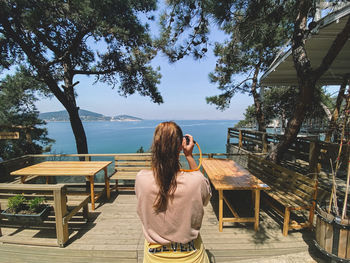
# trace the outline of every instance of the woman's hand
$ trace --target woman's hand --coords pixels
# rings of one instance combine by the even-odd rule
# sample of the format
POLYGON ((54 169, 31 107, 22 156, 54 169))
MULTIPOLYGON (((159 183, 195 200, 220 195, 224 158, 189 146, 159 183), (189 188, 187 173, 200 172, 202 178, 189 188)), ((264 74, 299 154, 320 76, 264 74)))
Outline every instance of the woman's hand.
POLYGON ((186 140, 186 139, 187 138, 183 137, 182 146, 184 154, 187 158, 187 156, 192 156, 193 149, 194 147, 193 136, 189 135, 190 134, 185 134, 185 136, 188 136, 190 140, 188 146, 186 140))
POLYGON ((187 134, 185 136, 188 136, 190 140, 188 145, 187 146, 186 138, 184 137, 182 143, 182 145, 183 151, 189 165, 190 169, 192 169, 192 170, 197 168, 197 166, 196 162, 193 157, 192 154, 194 146, 194 143, 193 138, 191 135, 187 134))

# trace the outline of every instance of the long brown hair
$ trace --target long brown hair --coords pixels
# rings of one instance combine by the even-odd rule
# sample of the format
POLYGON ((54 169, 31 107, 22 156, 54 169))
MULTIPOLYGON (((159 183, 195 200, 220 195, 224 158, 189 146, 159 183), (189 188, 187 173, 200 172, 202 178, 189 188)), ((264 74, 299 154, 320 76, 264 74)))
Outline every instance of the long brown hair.
POLYGON ((179 154, 180 154, 183 137, 182 129, 174 122, 162 122, 156 128, 154 134, 153 143, 151 148, 152 154, 152 167, 157 185, 159 186, 159 191, 153 206, 156 213, 162 212, 166 210, 169 198, 172 198, 177 186, 176 183, 176 175, 180 168, 179 154))

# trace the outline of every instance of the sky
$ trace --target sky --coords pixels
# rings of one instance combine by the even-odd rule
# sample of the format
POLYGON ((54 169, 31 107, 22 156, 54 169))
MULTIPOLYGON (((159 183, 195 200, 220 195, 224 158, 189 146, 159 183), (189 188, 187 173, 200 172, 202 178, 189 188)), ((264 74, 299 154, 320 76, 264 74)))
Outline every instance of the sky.
MULTIPOLYGON (((159 105, 152 102, 149 97, 143 97, 137 94, 130 95, 126 98, 118 94, 117 88, 113 89, 109 86, 103 83, 98 83, 94 84, 94 77, 80 76, 75 79, 81 82, 76 86, 77 98, 77 104, 80 108, 109 116, 125 114, 146 119, 167 119, 171 120, 188 119, 222 119, 239 120, 244 118, 243 114, 246 108, 253 103, 253 99, 247 95, 241 94, 236 94, 232 100, 229 108, 224 111, 217 110, 215 106, 207 104, 205 98, 208 96, 217 95, 221 92, 209 81, 208 74, 215 68, 216 58, 211 54, 199 61, 196 61, 190 57, 184 59, 175 63, 170 64, 164 55, 158 55, 152 63, 154 67, 160 66, 161 82, 158 87, 160 92, 163 97, 164 103, 159 105)), ((51 99, 42 99, 36 103, 38 110, 42 112, 58 111, 64 109, 60 102, 54 97, 51 99)))
MULTIPOLYGON (((154 68, 160 67, 160 72, 162 76, 161 81, 158 87, 165 103, 159 105, 152 102, 149 97, 143 97, 135 93, 126 98, 119 95, 117 89, 113 89, 109 86, 103 83, 98 83, 94 84, 94 77, 81 76, 75 77, 74 81, 81 81, 76 87, 77 99, 77 105, 82 109, 99 113, 108 116, 114 116, 124 114, 147 119, 176 120, 200 120, 204 119, 219 120, 237 120, 244 119, 243 113, 247 107, 253 103, 253 99, 246 94, 236 94, 231 101, 230 107, 224 111, 217 110, 215 106, 206 103, 206 97, 221 94, 217 87, 209 82, 208 74, 215 69, 216 59, 212 51, 213 45, 208 50, 207 56, 199 61, 194 60, 192 57, 187 57, 175 63, 170 64, 164 54, 159 54, 151 63, 154 68)), ((40 112, 47 112, 64 110, 64 106, 54 97, 50 99, 42 99, 35 104, 40 112)), ((222 41, 225 37, 223 33, 219 32, 216 28, 212 27, 210 38, 212 44, 216 41, 222 41)), ((157 20, 151 25, 151 34, 154 36, 158 34, 157 20)), ((160 10, 165 7, 161 5, 160 10)), ((156 19, 159 16, 155 14, 156 19)))

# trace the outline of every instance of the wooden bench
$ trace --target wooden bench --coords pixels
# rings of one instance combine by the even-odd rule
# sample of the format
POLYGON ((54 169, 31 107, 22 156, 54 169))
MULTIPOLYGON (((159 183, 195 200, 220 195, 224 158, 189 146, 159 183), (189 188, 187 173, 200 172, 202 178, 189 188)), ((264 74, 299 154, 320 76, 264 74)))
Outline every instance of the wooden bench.
POLYGON ((124 180, 122 181, 128 180, 135 181, 138 172, 143 169, 151 169, 151 153, 145 153, 143 154, 119 154, 115 155, 115 172, 108 178, 111 180, 116 180, 115 188, 117 191, 121 188, 119 184, 119 180, 124 180))
POLYGON ((274 203, 267 200, 272 207, 284 218, 283 227, 283 235, 288 236, 288 231, 294 229, 311 228, 313 224, 314 213, 316 204, 317 188, 318 183, 317 179, 311 179, 297 172, 292 171, 274 163, 250 154, 248 157, 248 169, 257 177, 270 186, 271 190, 265 190, 265 193, 284 207, 284 211, 276 206, 274 203), (309 210, 309 219, 301 223, 295 221, 291 221, 290 218, 291 211, 300 211, 303 210, 309 210))
MULTIPOLYGON (((47 203, 53 206, 55 218, 55 222, 57 242, 57 246, 63 247, 69 238, 68 229, 68 222, 83 208, 83 217, 87 222, 88 218, 88 203, 90 199, 90 195, 67 195, 67 187, 63 184, 57 184, 53 185, 43 184, 0 184, 0 211, 7 209, 8 202, 8 198, 19 194, 23 194, 28 199, 36 197, 44 197, 47 203)), ((50 244, 43 243, 32 241, 34 242, 12 239, 3 241, 9 243, 41 245, 52 245, 50 244)), ((12 223, 0 216, 0 226, 13 227, 23 227, 16 224, 12 223)), ((1 227, 0 229, 0 237, 1 235, 1 227)))

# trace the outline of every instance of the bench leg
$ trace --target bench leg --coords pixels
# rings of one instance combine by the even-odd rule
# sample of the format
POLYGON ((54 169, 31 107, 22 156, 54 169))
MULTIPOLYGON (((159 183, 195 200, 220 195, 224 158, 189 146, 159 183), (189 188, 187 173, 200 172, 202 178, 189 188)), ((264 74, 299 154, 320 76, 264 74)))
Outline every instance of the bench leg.
POLYGON ((88 221, 89 219, 89 214, 88 203, 86 203, 83 207, 83 218, 87 219, 85 220, 88 221))
POLYGON ((94 176, 89 176, 90 185, 90 189, 91 203, 91 208, 94 212, 95 208, 95 199, 94 184, 94 176))
POLYGON ((118 192, 118 179, 116 179, 115 186, 116 191, 118 192))
POLYGON ((223 230, 223 190, 218 190, 219 194, 219 231, 222 232, 223 230))
POLYGON ((254 193, 255 198, 254 202, 255 210, 254 208, 255 217, 254 230, 257 231, 258 231, 259 227, 259 219, 260 203, 260 190, 255 190, 251 191, 254 193))
POLYGON ((107 172, 107 166, 106 168, 105 166, 104 171, 105 186, 107 199, 108 201, 110 198, 110 187, 109 180, 107 172))
POLYGON ((289 226, 290 216, 290 210, 287 206, 285 209, 284 219, 283 230, 283 235, 286 236, 288 235, 289 226))

